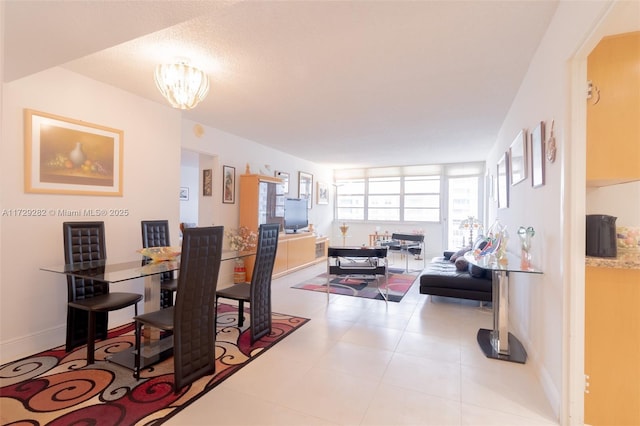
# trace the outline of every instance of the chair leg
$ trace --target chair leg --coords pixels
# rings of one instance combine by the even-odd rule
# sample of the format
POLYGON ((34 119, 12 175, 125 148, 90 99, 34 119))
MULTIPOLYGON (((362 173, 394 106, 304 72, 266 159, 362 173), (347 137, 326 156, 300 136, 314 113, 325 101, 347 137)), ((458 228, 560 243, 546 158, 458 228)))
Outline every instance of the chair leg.
POLYGON ((87 352, 87 365, 94 364, 95 360, 94 355, 95 348, 96 328, 96 315, 94 311, 88 311, 88 329, 87 352))
POLYGON ((136 320, 135 329, 135 340, 134 363, 134 379, 139 380, 140 367, 141 351, 141 342, 142 324, 136 320))
POLYGON ((217 336, 217 313, 218 301, 218 297, 216 297, 214 303, 214 332, 217 336))
POLYGON ((243 300, 239 300, 238 317, 238 326, 241 327, 243 326, 244 322, 244 302, 243 300))

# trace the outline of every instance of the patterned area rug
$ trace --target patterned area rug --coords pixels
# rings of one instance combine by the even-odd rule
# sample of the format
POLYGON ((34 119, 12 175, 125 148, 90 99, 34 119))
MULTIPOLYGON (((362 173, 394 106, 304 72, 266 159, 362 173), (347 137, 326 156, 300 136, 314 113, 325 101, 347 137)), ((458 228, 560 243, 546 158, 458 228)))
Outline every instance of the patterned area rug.
MULTIPOLYGON (((388 300, 394 302, 400 302, 417 278, 418 272, 410 273, 405 273, 399 270, 390 269, 388 276, 388 283, 384 276, 379 276, 379 290, 374 279, 367 277, 345 277, 335 276, 330 280, 329 287, 329 293, 374 299, 385 300, 381 292, 386 293, 388 286, 388 300)), ((326 292, 327 274, 323 273, 302 283, 293 286, 292 288, 308 290, 319 292, 326 292)))
POLYGON ((138 382, 133 378, 131 370, 113 363, 101 362, 109 355, 134 346, 133 323, 111 330, 107 339, 96 343, 96 364, 86 367, 86 347, 80 347, 69 353, 61 346, 0 367, 0 417, 2 425, 71 425, 138 425, 161 424, 194 401, 209 391, 299 327, 306 323, 309 319, 274 313, 272 333, 251 345, 247 320, 241 330, 237 326, 237 307, 219 303, 218 310, 218 327, 216 343, 216 373, 202 378, 181 390, 176 396, 173 391, 173 357, 141 371, 141 378, 138 382))

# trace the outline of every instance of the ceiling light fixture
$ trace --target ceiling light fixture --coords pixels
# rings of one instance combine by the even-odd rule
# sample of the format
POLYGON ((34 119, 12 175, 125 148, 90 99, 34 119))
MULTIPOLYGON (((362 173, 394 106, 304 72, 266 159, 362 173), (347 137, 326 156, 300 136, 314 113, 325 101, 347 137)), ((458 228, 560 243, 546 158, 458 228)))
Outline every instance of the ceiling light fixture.
POLYGON ((197 68, 190 66, 186 60, 181 60, 176 63, 157 65, 155 72, 155 80, 157 88, 173 107, 180 109, 187 110, 194 108, 197 104, 205 98, 209 90, 209 78, 203 71, 197 68))

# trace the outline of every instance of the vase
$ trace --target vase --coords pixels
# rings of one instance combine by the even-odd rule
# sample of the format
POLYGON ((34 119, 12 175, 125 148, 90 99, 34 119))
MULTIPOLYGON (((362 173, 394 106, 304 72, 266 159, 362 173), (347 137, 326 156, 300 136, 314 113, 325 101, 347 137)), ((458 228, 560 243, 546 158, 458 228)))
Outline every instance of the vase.
POLYGON ((69 154, 69 159, 74 165, 74 166, 78 167, 82 165, 86 159, 86 156, 82 148, 82 143, 80 142, 76 142, 76 146, 75 147, 69 154))
POLYGON ((237 258, 236 260, 235 258, 234 269, 234 283, 241 283, 246 282, 246 270, 245 263, 243 259, 237 258))
POLYGON ((531 240, 535 233, 533 227, 526 228, 522 226, 518 229, 518 235, 520 239, 521 249, 521 269, 525 270, 529 270, 531 267, 531 240))

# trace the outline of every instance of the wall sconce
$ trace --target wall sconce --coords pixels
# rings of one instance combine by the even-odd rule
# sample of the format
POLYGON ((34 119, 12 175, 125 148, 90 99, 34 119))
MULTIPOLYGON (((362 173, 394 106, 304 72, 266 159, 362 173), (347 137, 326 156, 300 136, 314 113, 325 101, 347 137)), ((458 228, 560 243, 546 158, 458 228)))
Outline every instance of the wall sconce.
POLYGON ((181 60, 176 63, 157 65, 155 72, 155 82, 158 89, 174 108, 186 110, 192 109, 201 101, 205 98, 209 90, 209 78, 203 71, 197 68, 190 66, 186 60, 181 60))

